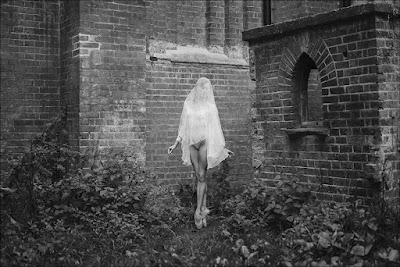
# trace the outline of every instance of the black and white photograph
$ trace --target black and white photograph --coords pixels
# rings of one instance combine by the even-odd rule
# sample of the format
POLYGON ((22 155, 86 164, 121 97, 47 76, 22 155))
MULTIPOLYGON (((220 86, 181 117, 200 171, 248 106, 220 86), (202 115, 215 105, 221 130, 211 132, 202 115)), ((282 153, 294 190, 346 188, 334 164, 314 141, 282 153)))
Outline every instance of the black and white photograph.
POLYGON ((164 267, 262 267, 400 267, 400 0, 0 0, 0 63, 0 265, 32 267, 101 267, 155 266, 164 267))

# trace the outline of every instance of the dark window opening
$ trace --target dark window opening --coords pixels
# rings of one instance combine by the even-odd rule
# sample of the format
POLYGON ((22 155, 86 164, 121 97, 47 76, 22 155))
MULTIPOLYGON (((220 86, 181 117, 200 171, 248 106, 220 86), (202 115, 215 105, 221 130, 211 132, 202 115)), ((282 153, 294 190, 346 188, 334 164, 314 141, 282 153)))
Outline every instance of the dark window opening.
POLYGON ((271 1, 273 0, 263 0, 263 23, 264 25, 268 25, 272 24, 272 14, 271 1))
POLYGON ((295 108, 297 111, 298 120, 301 126, 309 126, 311 127, 319 125, 322 120, 322 98, 321 91, 322 93, 320 77, 319 73, 314 61, 304 52, 299 58, 295 66, 293 76, 294 98, 295 108))
POLYGON ((340 3, 340 4, 342 8, 351 6, 351 2, 353 1, 349 0, 341 0, 340 3))

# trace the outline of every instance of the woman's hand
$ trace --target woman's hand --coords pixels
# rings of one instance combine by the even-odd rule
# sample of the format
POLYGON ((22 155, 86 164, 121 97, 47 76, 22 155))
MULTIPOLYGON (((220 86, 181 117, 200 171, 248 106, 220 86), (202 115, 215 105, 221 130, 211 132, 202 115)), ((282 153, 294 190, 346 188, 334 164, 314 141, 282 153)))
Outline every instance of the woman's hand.
POLYGON ((168 148, 168 154, 171 154, 176 147, 177 145, 177 143, 174 144, 168 148))

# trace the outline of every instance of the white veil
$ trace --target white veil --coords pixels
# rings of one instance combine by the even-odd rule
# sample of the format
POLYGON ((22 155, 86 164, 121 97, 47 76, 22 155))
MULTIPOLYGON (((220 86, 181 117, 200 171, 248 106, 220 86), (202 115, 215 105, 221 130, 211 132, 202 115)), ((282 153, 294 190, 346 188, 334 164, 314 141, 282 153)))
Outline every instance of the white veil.
POLYGON ((197 82, 195 86, 188 95, 185 101, 181 116, 178 134, 178 138, 181 138, 182 158, 184 165, 191 165, 189 146, 206 139, 208 169, 215 167, 221 162, 229 156, 228 151, 225 147, 225 142, 214 97, 213 88, 209 79, 202 77, 197 82))

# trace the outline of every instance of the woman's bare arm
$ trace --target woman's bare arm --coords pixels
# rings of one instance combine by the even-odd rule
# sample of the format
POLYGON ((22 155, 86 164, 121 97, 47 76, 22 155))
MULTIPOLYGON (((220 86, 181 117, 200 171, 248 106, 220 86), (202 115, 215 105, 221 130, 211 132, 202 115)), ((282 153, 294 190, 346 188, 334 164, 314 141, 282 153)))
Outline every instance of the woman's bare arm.
POLYGON ((176 139, 174 144, 168 148, 168 154, 171 154, 181 141, 182 139, 179 135, 177 139, 176 139))

